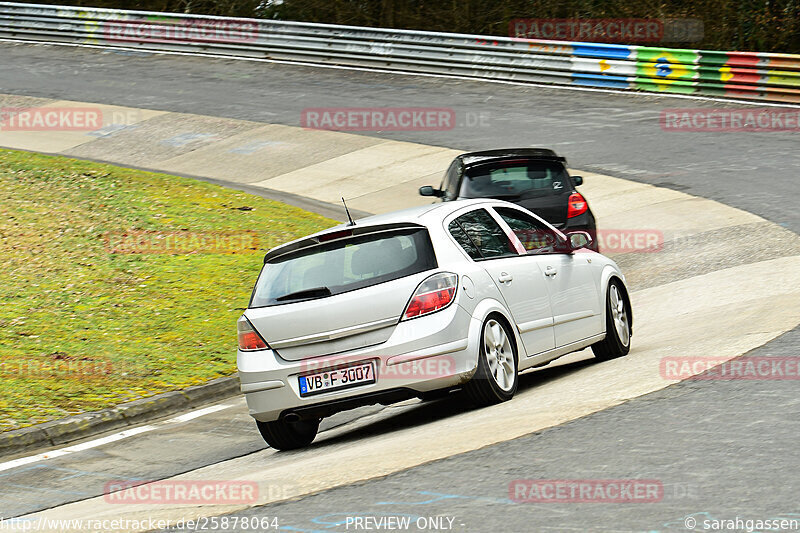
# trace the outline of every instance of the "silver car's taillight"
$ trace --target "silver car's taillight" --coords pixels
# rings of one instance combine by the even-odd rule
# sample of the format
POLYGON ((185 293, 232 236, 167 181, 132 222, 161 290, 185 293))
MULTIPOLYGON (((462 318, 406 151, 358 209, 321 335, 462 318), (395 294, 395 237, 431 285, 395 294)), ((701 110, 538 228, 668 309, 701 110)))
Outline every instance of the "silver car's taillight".
POLYGON ((458 283, 458 277, 455 273, 442 272, 433 275, 425 279, 416 289, 404 312, 403 320, 419 317, 442 310, 449 306, 455 298, 455 295, 458 283))
POLYGON ((252 326, 249 321, 244 315, 237 321, 238 341, 238 346, 241 351, 252 351, 268 349, 269 347, 266 343, 252 326))

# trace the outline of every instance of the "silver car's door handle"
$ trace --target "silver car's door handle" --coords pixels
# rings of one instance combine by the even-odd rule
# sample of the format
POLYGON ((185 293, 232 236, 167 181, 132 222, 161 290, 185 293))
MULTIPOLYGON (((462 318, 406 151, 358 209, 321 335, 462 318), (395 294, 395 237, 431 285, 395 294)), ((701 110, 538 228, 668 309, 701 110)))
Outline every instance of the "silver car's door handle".
POLYGON ((554 276, 558 273, 557 269, 549 266, 546 268, 545 275, 548 276, 552 277, 554 276))
POLYGON ((499 283, 505 283, 509 282, 513 280, 513 276, 505 272, 501 272, 498 278, 499 283))

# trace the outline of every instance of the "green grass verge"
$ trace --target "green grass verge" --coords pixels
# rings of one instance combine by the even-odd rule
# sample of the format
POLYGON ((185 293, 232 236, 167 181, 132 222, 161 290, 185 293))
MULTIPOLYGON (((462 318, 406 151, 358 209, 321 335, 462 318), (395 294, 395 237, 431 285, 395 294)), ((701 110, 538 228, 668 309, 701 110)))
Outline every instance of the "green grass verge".
POLYGON ((0 401, 0 432, 202 383, 235 372, 235 322, 247 304, 266 249, 336 224, 331 220, 281 203, 185 178, 37 154, 0 150, 0 401), (144 236, 150 242, 167 243, 167 248, 130 247, 133 235, 144 236), (215 240, 213 232, 225 232, 241 239, 215 240), (165 238, 183 237, 179 241, 153 240, 164 231, 165 238))

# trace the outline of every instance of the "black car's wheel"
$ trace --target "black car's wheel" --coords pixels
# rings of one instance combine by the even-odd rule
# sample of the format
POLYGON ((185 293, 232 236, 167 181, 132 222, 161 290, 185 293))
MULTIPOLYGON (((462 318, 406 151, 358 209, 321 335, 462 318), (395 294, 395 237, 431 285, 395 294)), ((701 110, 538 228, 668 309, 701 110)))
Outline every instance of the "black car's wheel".
POLYGON ((483 324, 477 370, 469 382, 464 386, 464 390, 470 399, 479 406, 489 405, 502 402, 511 399, 517 390, 518 380, 517 354, 513 339, 504 322, 494 315, 490 315, 483 324))
POLYGON ((284 420, 268 422, 255 421, 259 430, 266 443, 271 447, 278 450, 291 450, 305 447, 311 444, 316 437, 319 427, 319 420, 304 420, 293 422, 288 422, 284 420))
POLYGON ((605 339, 590 346, 597 360, 607 360, 627 355, 630 349, 631 329, 631 312, 628 301, 620 282, 613 279, 609 284, 606 301, 606 335, 605 339))

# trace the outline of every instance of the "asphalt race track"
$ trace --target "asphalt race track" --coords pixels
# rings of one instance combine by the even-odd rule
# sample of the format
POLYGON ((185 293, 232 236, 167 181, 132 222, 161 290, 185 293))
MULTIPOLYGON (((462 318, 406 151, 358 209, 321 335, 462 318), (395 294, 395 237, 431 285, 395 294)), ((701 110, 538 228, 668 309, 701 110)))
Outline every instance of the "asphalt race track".
POLYGON ((705 133, 663 132, 658 122, 662 109, 735 106, 725 103, 647 95, 614 94, 397 75, 241 61, 37 45, 3 46, 0 58, 0 93, 101 103, 294 125, 300 125, 301 110, 310 107, 453 107, 460 125, 451 131, 383 133, 383 137, 467 150, 512 146, 549 146, 567 156, 571 167, 672 188, 743 209, 799 232, 800 218, 794 197, 800 160, 797 132, 749 133, 705 133))
MULTIPOLYGON (((300 500, 258 507, 232 516, 275 517, 292 531, 354 531, 354 517, 409 516, 413 523, 433 517, 452 518, 454 531, 484 532, 503 531, 591 531, 686 532, 685 519, 703 520, 800 518, 793 481, 800 456, 795 440, 800 424, 796 382, 686 382, 542 432, 453 457, 373 481, 329 490, 300 500), (509 499, 509 479, 565 479, 660 479, 665 487, 662 501, 653 504, 547 503, 515 503, 509 499)), ((796 356, 800 337, 796 330, 749 354, 755 356, 796 356)), ((411 448, 425 443, 409 443, 411 448)))
MULTIPOLYGON (((800 400, 796 381, 686 381, 560 425, 373 479, 329 489, 294 500, 237 511, 234 516, 276 517, 282 529, 290 531, 358 531, 348 517, 407 517, 431 531, 703 531, 702 520, 800 518, 794 490, 800 456, 795 440, 800 430, 800 400), (660 479, 665 487, 662 501, 650 504, 526 504, 509 501, 509 483, 515 479, 635 479, 660 479)), ((661 109, 740 106, 736 104, 646 95, 613 94, 229 60, 103 51, 66 47, 0 44, 0 93, 111 104, 298 126, 304 107, 452 107, 459 125, 450 131, 369 133, 383 138, 469 150, 511 146, 550 146, 568 158, 570 167, 655 185, 714 200, 758 215, 796 233, 800 232, 797 206, 800 136, 797 132, 751 133, 692 133, 663 131, 658 123, 661 109)), ((113 479, 161 479, 239 459, 245 464, 265 448, 239 399, 227 401, 219 411, 181 424, 168 425, 114 444, 0 472, 0 517, 22 515, 97 496, 103 482, 113 479)), ((383 409, 367 408, 325 420, 325 443, 355 445, 392 434, 398 427, 416 429, 424 438, 424 424, 431 420, 464 420, 465 410, 454 397, 427 404, 410 403, 383 409)), ((521 390, 542 387, 587 370, 587 361, 579 359, 521 376, 521 390)), ((800 357, 800 327, 753 351, 750 355, 800 357)), ((759 251, 762 260, 785 256, 778 241, 759 251)), ((408 454, 432 444, 421 438, 408 441, 408 454)), ((349 465, 329 464, 319 468, 348 469, 349 465)), ((302 452, 281 455, 285 463, 302 452)), ((275 479, 276 488, 293 480, 275 479)), ((232 531, 219 526, 209 531, 232 531)), ((759 233, 741 238, 759 239, 759 233)))

